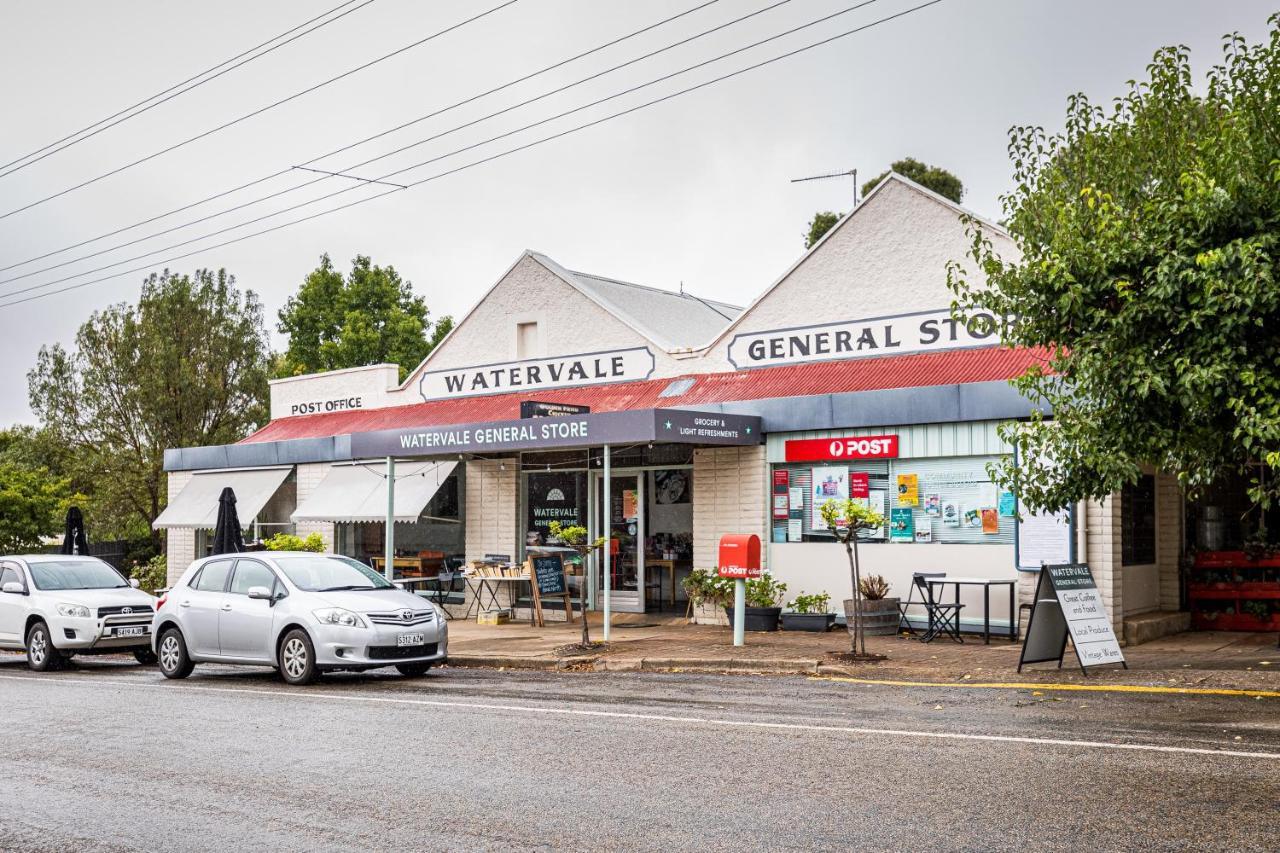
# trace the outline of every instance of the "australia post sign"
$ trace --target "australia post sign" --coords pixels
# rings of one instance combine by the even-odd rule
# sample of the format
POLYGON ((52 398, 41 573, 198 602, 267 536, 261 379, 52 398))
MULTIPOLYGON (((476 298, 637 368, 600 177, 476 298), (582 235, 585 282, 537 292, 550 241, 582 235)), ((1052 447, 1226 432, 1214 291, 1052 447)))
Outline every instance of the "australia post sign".
POLYGON ((871 435, 813 439, 792 440, 785 442, 785 461, 794 462, 887 459, 898 458, 898 435, 871 435))

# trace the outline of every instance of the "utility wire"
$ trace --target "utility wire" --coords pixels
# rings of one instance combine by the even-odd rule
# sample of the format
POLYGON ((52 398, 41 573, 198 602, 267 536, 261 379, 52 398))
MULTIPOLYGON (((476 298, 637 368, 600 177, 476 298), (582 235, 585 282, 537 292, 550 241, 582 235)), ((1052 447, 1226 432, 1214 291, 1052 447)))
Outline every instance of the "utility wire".
MULTIPOLYGON (((600 118, 529 142, 430 176, 408 184, 408 188, 414 188, 564 137, 759 69, 941 3, 943 0, 928 1, 846 31, 786 52, 694 85, 600 118)), ((401 190, 392 189, 267 228, 154 263, 50 291, 0 303, 1 309, 84 287, 123 276, 152 269, 159 264, 167 264, 255 237, 273 232, 395 193, 401 190)))
POLYGON ((520 0, 505 0, 500 4, 388 53, 243 115, 126 164, 35 201, 1 214, 0 219, 4 219, 93 184, 104 179, 183 147, 187 145, 233 126, 382 62, 508 7, 520 0))
MULTIPOLYGON (((706 0, 686 10, 510 81, 373 135, 314 157, 297 166, 285 168, 235 187, 101 235, 0 268, 3 272, 60 254, 134 229, 287 174, 379 138, 458 108, 638 36, 719 2, 719 0, 706 0)), ((265 197, 211 214, 202 218, 97 252, 81 256, 71 261, 50 266, 21 275, 0 280, 1 285, 87 259, 226 214, 250 205, 275 197, 281 193, 277 192, 265 197)), ((584 81, 579 81, 547 94, 554 94, 584 81)), ((311 181, 293 188, 298 190, 317 181, 311 181)), ((527 101, 509 108, 505 112, 524 105, 527 101)))
MULTIPOLYGON (((49 287, 176 249, 252 225, 353 191, 373 183, 389 183, 387 179, 517 134, 649 87, 713 63, 812 27, 873 4, 880 0, 864 0, 859 3, 744 46, 613 94, 471 144, 370 179, 362 179, 368 183, 350 186, 232 225, 137 255, 59 278, 0 294, 1 299, 49 287)), ((327 178, 316 178, 304 185, 314 184, 327 178)), ((395 153, 416 146, 418 142, 399 149, 395 153)), ((390 154, 350 167, 356 168, 390 154)), ((269 198, 291 191, 287 189, 273 194, 269 198)), ((402 185, 394 185, 398 189, 408 189, 402 185)), ((248 206, 256 202, 248 202, 238 207, 248 206)))
MULTIPOLYGON (((332 176, 340 176, 366 182, 381 182, 381 179, 373 179, 356 176, 350 173, 355 170, 395 155, 473 126, 573 88, 676 48, 777 8, 792 1, 790 0, 776 0, 776 2, 673 43, 649 52, 578 80, 552 89, 546 92, 430 136, 336 171, 315 169, 305 165, 296 166, 291 168, 323 173, 324 177, 315 178, 300 184, 285 188, 269 194, 207 215, 187 222, 91 253, 25 273, 0 280, 0 284, 6 284, 96 257, 207 221, 308 187, 321 182, 332 176)), ((173 244, 165 248, 119 261, 115 265, 126 263, 154 254, 166 251, 193 241, 186 241, 185 243, 173 244)), ((112 264, 91 270, 87 270, 53 281, 43 283, 47 285, 62 282, 79 276, 91 274, 109 268, 112 264)), ((357 144, 349 145, 307 162, 312 163, 353 147, 357 144)), ((452 106, 435 112, 429 115, 436 115, 479 97, 475 96, 452 106)), ((43 285, 12 291, 7 294, 0 294, 0 298, 38 288, 43 285)), ((400 125, 397 129, 403 128, 423 120, 424 117, 400 125)), ((328 198, 338 193, 331 193, 307 203, 328 198)), ((692 12, 711 4, 709 2, 688 11, 692 12)), ((824 18, 804 26, 811 26, 828 19, 824 18)), ((879 0, 868 0, 860 5, 868 5, 879 0)), ((370 138, 377 138, 388 133, 385 131, 370 138)), ((274 174, 284 174, 292 170, 286 169, 274 174)), ((559 118, 570 113, 562 113, 552 118, 559 118)), ((260 221, 261 217, 243 225, 260 221)), ((569 112, 579 111, 587 107, 581 107, 569 112)), ((836 15, 843 14, 851 9, 836 13, 836 15)), ((521 129, 527 129, 535 125, 530 125, 521 129)), ((793 30, 781 35, 790 34, 793 30)), ((755 46, 764 42, 757 42, 755 46)), ((296 209, 292 207, 284 210, 296 209)))
POLYGON ((375 0, 365 0, 357 6, 327 20, 322 19, 358 1, 347 0, 339 5, 185 80, 14 160, 0 166, 0 178, 5 177, 137 116, 287 45, 372 3, 375 0), (284 40, 259 53, 254 53, 280 39, 284 40), (322 22, 303 32, 297 32, 317 21, 322 22))

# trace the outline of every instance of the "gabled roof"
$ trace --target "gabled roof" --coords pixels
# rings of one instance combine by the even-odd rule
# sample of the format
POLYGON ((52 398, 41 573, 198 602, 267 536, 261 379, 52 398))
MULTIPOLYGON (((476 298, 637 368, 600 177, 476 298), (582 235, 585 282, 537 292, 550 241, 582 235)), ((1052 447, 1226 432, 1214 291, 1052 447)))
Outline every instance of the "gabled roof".
POLYGON ((686 292, 675 292, 632 283, 584 272, 569 270, 542 253, 530 252, 531 256, 568 283, 652 341, 668 351, 696 347, 712 337, 742 312, 743 308, 722 302, 700 298, 686 292))
MULTIPOLYGON (((538 391, 538 400, 588 405, 593 413, 662 407, 691 408, 713 404, 894 389, 1004 381, 1020 375, 1033 365, 1044 366, 1047 356, 1042 350, 990 347, 908 355, 852 359, 611 384, 538 391)), ((386 429, 517 419, 524 393, 500 394, 431 401, 409 405, 282 418, 272 421, 240 444, 325 437, 386 429)), ((902 412, 904 421, 910 421, 912 412, 902 412)))

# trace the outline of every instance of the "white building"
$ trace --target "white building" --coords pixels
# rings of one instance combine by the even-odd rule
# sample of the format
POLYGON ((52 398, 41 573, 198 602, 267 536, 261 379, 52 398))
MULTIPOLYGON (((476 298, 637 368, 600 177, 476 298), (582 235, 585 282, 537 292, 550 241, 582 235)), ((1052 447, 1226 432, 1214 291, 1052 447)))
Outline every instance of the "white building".
MULTIPOLYGON (((866 572, 884 575, 904 599, 914 571, 1020 581, 1022 599, 1030 599, 1032 574, 1021 572, 1014 504, 988 480, 985 463, 1011 452, 995 431, 1000 422, 1027 416, 1031 406, 1007 384, 1041 355, 998 347, 993 328, 953 322, 944 268, 968 249, 961 207, 893 174, 746 308, 568 270, 539 252, 525 252, 403 384, 392 364, 273 381, 270 424, 237 445, 168 451, 170 506, 155 524, 167 528, 171 579, 203 551, 218 491, 234 486, 243 520, 253 519, 264 536, 275 530, 321 533, 329 549, 371 561, 384 555, 387 455, 396 458, 396 551, 473 560, 499 554, 515 560, 544 543, 549 520, 574 521, 619 541, 612 567, 615 608, 640 611, 671 603, 685 571, 715 566, 717 540, 724 533, 755 533, 765 542, 765 561, 792 593, 828 591, 837 603, 851 594, 844 553, 814 519, 815 505, 831 495, 864 496, 893 522, 861 548, 866 572), (569 406, 572 413, 541 421, 522 418, 522 402, 569 406), (612 465, 609 514, 604 513, 604 447, 612 465)), ((1179 575, 1181 499, 1175 483, 1161 476, 1127 506, 1120 495, 1077 514, 1075 530, 1046 528, 1062 552, 1090 564, 1119 634, 1129 616, 1131 636, 1182 625, 1179 575), (1123 548, 1122 525, 1142 548, 1123 548)), ((1016 616, 1004 598, 991 603, 992 625, 1005 633, 1016 616)), ((984 224, 998 251, 1010 257, 1017 249, 996 224, 984 224)), ((981 595, 965 599, 967 625, 982 621, 981 595)))

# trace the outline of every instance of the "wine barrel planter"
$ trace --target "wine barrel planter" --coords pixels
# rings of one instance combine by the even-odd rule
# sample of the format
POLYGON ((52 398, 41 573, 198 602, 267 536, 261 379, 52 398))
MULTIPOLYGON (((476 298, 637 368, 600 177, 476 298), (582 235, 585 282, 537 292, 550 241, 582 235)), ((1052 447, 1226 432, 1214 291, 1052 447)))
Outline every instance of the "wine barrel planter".
MULTIPOLYGON (((885 636, 896 635, 900 629, 899 598, 886 598, 877 600, 862 600, 861 604, 864 634, 868 636, 885 636)), ((848 629, 852 635, 854 625, 854 599, 846 599, 844 605, 848 629)))
MULTIPOLYGON (((745 611, 744 630, 752 632, 770 632, 778 630, 782 607, 769 607, 765 608, 746 606, 745 611)), ((729 619, 729 623, 732 627, 734 616, 734 608, 727 605, 724 609, 729 619)))

